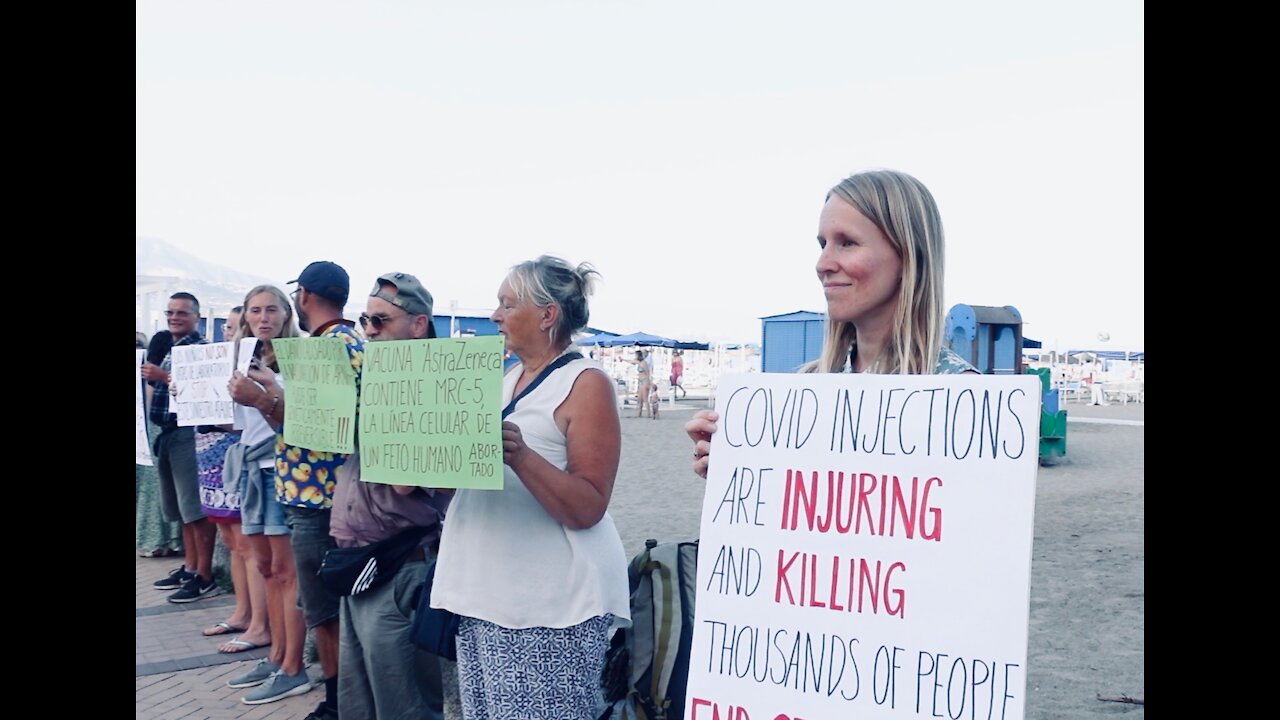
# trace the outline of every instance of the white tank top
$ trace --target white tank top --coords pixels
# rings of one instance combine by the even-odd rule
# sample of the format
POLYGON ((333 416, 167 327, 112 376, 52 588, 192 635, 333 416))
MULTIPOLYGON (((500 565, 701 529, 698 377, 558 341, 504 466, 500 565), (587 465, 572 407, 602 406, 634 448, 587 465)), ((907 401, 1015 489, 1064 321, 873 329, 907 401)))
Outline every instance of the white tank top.
MULTIPOLYGON (((538 627, 567 628, 597 616, 614 614, 617 626, 630 625, 627 561, 615 524, 607 512, 595 526, 581 530, 569 529, 548 514, 509 467, 505 465, 503 490, 458 490, 445 518, 432 596, 432 606, 515 629, 538 627)), ((601 372, 592 361, 580 358, 554 371, 532 392, 521 399, 507 420, 518 425, 528 446, 557 468, 567 468, 567 441, 552 415, 567 397, 580 373, 589 370, 601 372)), ((521 368, 517 364, 504 376, 502 406, 509 402, 521 368)))
MULTIPOLYGON (((243 431, 239 443, 251 447, 265 439, 275 435, 275 431, 257 409, 239 404, 235 404, 233 409, 235 421, 233 426, 243 431)), ((275 467, 275 453, 270 453, 264 458, 258 461, 258 467, 262 469, 275 467)), ((281 375, 276 373, 276 382, 283 389, 283 380, 281 375)), ((284 392, 281 388, 278 392, 284 392)))

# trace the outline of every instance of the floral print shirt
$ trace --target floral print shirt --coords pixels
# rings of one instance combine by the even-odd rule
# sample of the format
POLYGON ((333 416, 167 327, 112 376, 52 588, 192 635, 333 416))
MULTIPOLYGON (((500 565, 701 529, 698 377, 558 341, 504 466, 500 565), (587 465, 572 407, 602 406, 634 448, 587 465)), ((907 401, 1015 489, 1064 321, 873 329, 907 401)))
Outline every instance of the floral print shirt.
MULTIPOLYGON (((322 509, 331 509, 335 485, 335 471, 347 461, 349 454, 315 451, 284 443, 282 426, 276 437, 276 500, 285 505, 322 509)), ((359 391, 364 350, 364 340, 347 322, 343 321, 331 325, 317 334, 317 337, 337 337, 343 339, 355 376, 357 395, 357 408, 359 404, 359 391)))

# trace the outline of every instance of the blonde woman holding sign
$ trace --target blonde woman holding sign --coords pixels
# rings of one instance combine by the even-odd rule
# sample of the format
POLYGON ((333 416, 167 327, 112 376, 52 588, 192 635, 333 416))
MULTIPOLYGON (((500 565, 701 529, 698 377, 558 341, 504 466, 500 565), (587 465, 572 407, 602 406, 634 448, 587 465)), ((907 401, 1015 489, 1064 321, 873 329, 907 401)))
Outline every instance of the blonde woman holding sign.
MULTIPOLYGON (((279 696, 309 691, 310 682, 285 687, 292 679, 306 679, 303 657, 306 630, 301 611, 297 607, 297 575, 283 507, 276 499, 275 460, 276 428, 272 417, 282 394, 272 340, 283 337, 296 337, 300 335, 288 297, 278 288, 266 285, 253 288, 247 295, 236 338, 254 336, 259 340, 248 376, 235 372, 229 384, 230 395, 236 403, 236 418, 243 431, 240 442, 228 455, 224 473, 235 472, 240 481, 242 533, 251 551, 249 561, 265 579, 268 623, 258 624, 263 613, 254 613, 252 625, 241 636, 218 647, 221 652, 238 652, 270 643, 270 653, 249 670, 227 681, 228 687, 241 688, 280 684, 279 696)), ((249 701, 262 702, 250 691, 249 701)), ((280 698, 262 692, 261 697, 280 698)))
MULTIPOLYGON (((815 269, 827 300, 827 331, 820 357, 802 368, 801 372, 862 372, 888 374, 940 374, 977 373, 976 369, 943 344, 945 310, 943 290, 944 235, 940 215, 933 197, 925 185, 908 174, 891 170, 872 170, 850 175, 829 191, 820 216, 817 238, 819 253, 815 269)), ((712 436, 717 430, 718 414, 709 409, 697 412, 684 428, 694 443, 693 472, 706 479, 712 436)))

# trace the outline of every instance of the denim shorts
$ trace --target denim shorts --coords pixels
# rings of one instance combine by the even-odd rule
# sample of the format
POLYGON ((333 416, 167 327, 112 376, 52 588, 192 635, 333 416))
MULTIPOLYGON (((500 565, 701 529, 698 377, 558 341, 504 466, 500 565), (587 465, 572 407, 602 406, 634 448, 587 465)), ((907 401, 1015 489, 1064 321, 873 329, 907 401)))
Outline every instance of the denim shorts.
POLYGON ((240 483, 242 532, 246 535, 256 535, 279 536, 288 535, 290 531, 285 518, 284 506, 276 500, 275 480, 276 472, 274 467, 260 468, 254 463, 249 463, 241 469, 240 483))
POLYGON ((308 628, 313 628, 338 619, 340 610, 339 597, 328 589, 319 581, 318 571, 325 554, 330 549, 336 547, 336 543, 330 534, 330 522, 331 510, 285 505, 284 509, 287 524, 291 532, 291 542, 294 554, 298 587, 298 604, 302 611, 308 628))

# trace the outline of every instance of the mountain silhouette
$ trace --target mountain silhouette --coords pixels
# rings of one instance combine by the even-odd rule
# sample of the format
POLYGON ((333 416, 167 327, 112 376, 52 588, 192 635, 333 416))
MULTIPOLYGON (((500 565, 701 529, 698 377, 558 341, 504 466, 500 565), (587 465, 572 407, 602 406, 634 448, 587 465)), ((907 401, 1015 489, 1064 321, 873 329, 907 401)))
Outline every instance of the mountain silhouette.
POLYGON ((224 318, 231 307, 241 304, 248 290, 260 284, 279 284, 269 278, 247 273, 201 259, 157 238, 135 236, 135 252, 136 291, 135 320, 138 328, 152 332, 163 327, 161 320, 168 296, 179 291, 190 292, 199 299, 203 316, 224 318))

